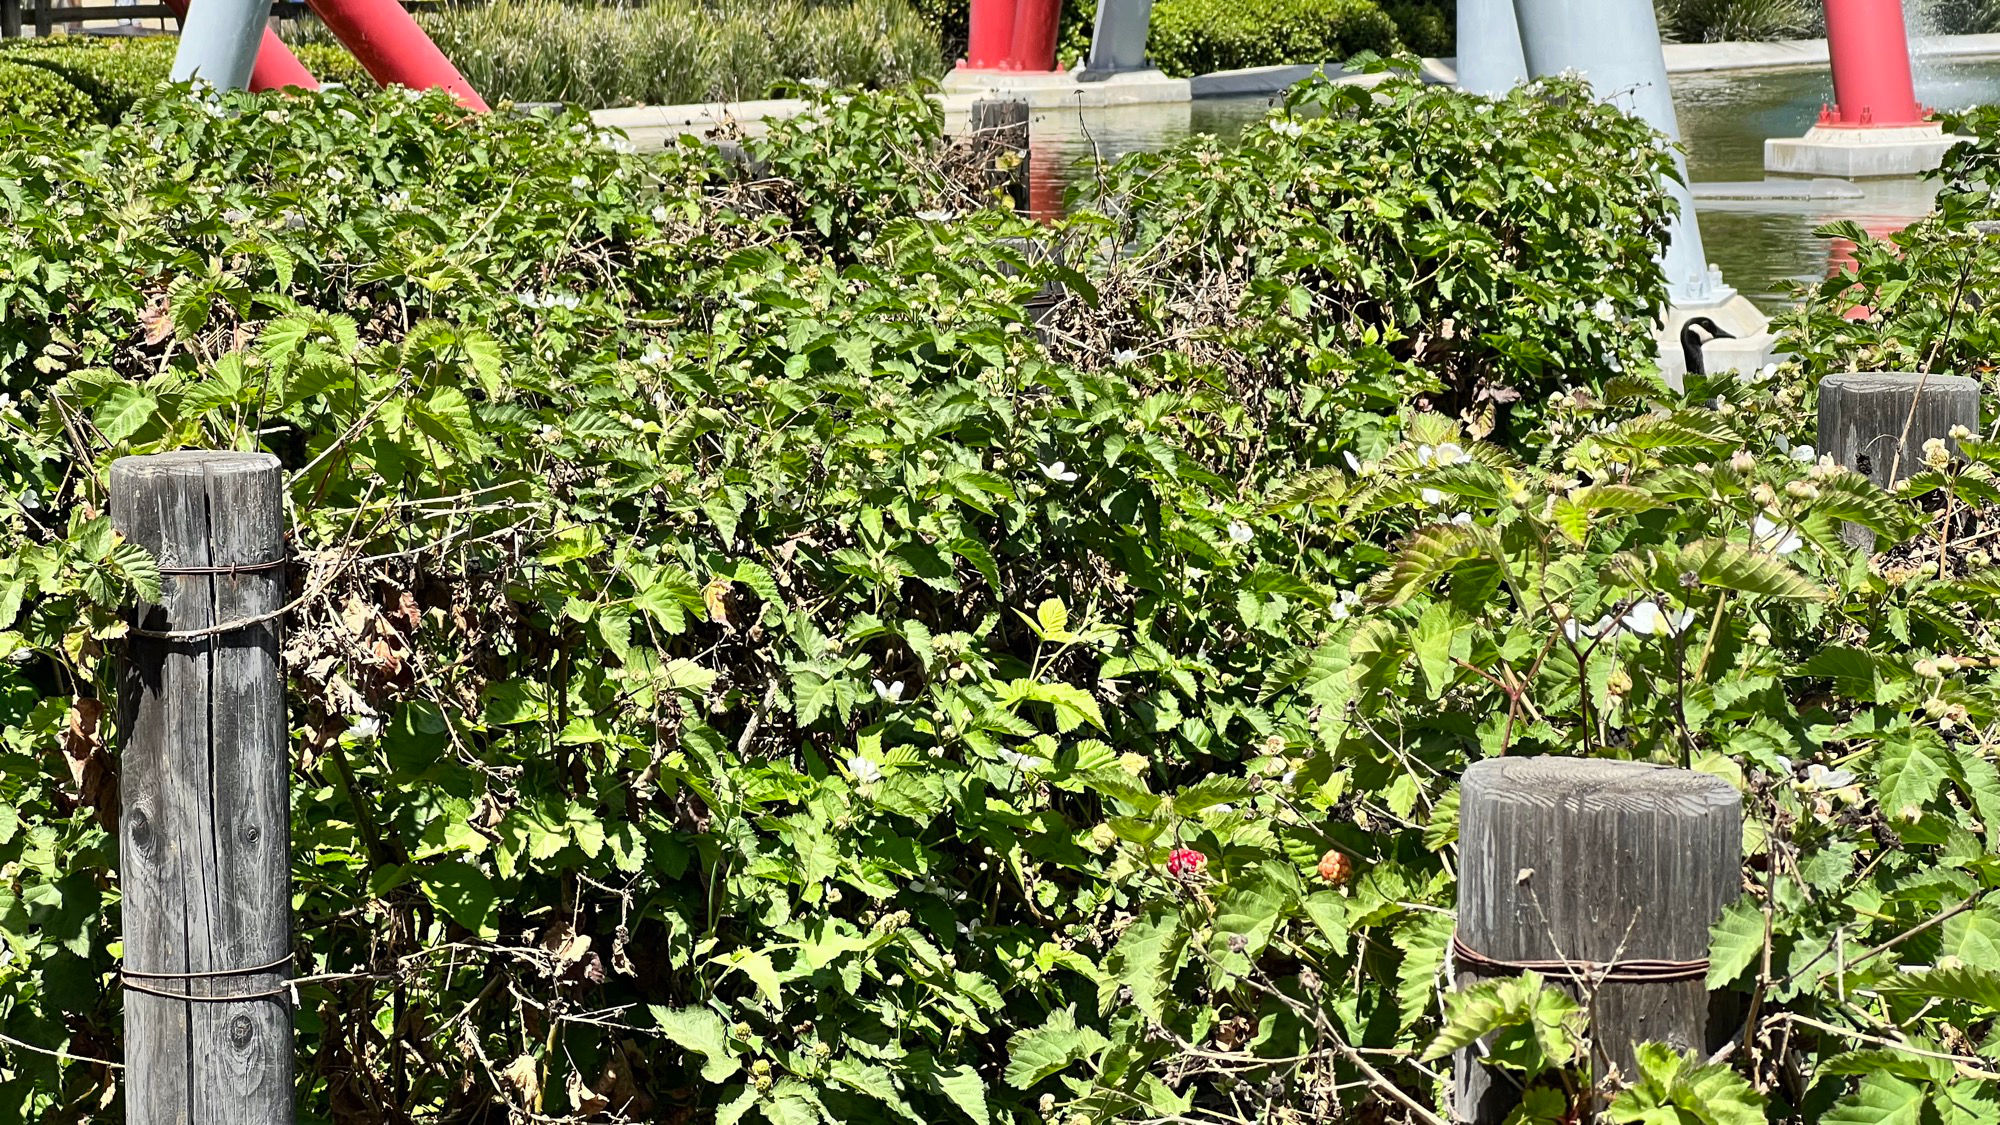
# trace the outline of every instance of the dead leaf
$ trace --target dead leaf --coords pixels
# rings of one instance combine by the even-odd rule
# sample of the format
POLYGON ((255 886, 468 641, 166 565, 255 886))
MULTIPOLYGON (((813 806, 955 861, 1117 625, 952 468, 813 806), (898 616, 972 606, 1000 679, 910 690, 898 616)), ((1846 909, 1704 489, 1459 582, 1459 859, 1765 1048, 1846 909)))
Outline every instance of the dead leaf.
POLYGON ((94 698, 75 698, 68 712, 62 739, 62 752, 72 785, 72 796, 79 806, 92 809, 98 819, 106 828, 116 830, 118 802, 115 772, 104 744, 101 727, 104 709, 102 701, 94 698))
POLYGON ((610 1104, 610 1099, 587 1086, 580 1074, 572 1070, 566 1080, 566 1089, 574 1114, 589 1115, 603 1112, 610 1104))
POLYGON ((531 1110, 540 1111, 540 1078, 537 1064, 531 1055, 525 1053, 518 1056, 498 1072, 497 1077, 504 1086, 511 1088, 518 1097, 520 1103, 531 1110))
POLYGON ((644 1052, 633 1041, 627 1040, 621 1043, 619 1051, 612 1053, 593 1088, 598 1093, 605 1096, 618 1113, 641 1118, 650 1113, 653 1107, 652 1101, 638 1085, 633 1076, 635 1064, 643 1064, 644 1052))
POLYGON ((729 579, 717 575, 703 588, 703 597, 711 622, 730 628, 727 601, 731 583, 729 579))
POLYGON ((580 962, 589 951, 592 941, 590 935, 578 934, 567 922, 558 922, 545 930, 540 940, 541 948, 553 955, 558 973, 580 962))
POLYGON ((144 341, 149 346, 157 346, 173 334, 174 328, 169 306, 168 296, 164 291, 155 295, 139 315, 139 321, 144 330, 144 341))

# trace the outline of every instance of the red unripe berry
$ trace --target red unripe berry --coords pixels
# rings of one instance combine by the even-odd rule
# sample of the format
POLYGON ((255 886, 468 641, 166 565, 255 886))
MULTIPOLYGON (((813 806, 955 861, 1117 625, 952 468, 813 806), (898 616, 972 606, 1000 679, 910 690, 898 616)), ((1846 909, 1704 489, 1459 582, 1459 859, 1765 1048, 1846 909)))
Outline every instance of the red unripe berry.
POLYGON ((1200 852, 1186 848, 1178 848, 1171 853, 1167 865, 1168 872, 1177 877, 1186 877, 1195 874, 1206 861, 1206 857, 1200 852))

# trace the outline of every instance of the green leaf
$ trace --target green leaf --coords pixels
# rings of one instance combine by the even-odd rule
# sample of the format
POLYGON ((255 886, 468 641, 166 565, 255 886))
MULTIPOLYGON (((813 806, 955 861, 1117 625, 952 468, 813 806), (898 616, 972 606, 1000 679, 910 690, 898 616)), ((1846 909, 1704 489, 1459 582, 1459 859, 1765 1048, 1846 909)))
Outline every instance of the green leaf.
POLYGON ((1648 549, 1622 554, 1612 561, 1611 570, 1633 584, 1661 592, 1684 594, 1688 574, 1700 585, 1789 600, 1824 600, 1827 591, 1779 556, 1722 540, 1703 540, 1674 549, 1648 549))
POLYGON ((1915 996, 1967 1003, 1984 1010, 1986 1018, 2000 1011, 2000 968, 1984 966, 1962 965, 1893 975, 1875 986, 1882 992, 1915 996))
POLYGON ((1133 1005, 1143 1014, 1156 1021, 1163 1018, 1164 1006, 1161 998, 1167 992, 1187 953, 1190 935, 1177 910, 1156 907, 1132 922, 1120 936, 1108 959, 1106 967, 1117 982, 1130 990, 1133 1005))
POLYGON ((738 950, 733 956, 722 960, 723 967, 742 971, 754 984, 773 1009, 783 1010, 781 986, 782 978, 769 954, 760 951, 738 950))
POLYGON ((157 398, 149 391, 133 383, 117 383, 94 410, 93 424, 107 442, 114 444, 124 441, 139 432, 156 416, 159 406, 157 398))
POLYGON ((1424 913, 1396 929, 1391 942, 1404 954, 1397 971, 1397 994, 1400 1030, 1407 1031, 1426 1015, 1430 1010, 1454 927, 1454 919, 1443 915, 1424 913))
POLYGON ((1924 1087, 1898 1077, 1878 1072, 1864 1076, 1855 1091, 1838 1102, 1820 1118, 1820 1125, 1922 1125, 1926 1095, 1924 1087))
POLYGON ((829 1075, 835 1081, 881 1103, 905 1118, 923 1125, 923 1120, 907 1102, 888 1068, 848 1056, 833 1061, 829 1068, 829 1075))
POLYGON ((1041 602, 1036 611, 1036 621, 1044 638, 1052 638, 1068 632, 1069 612, 1061 600, 1056 598, 1051 598, 1041 602))
POLYGON ((1399 552, 1381 592, 1389 605, 1400 605, 1463 563, 1473 559, 1498 556, 1500 547, 1489 530, 1472 524, 1440 524, 1424 528, 1409 539, 1399 552))
POLYGON ((1709 958, 1710 964, 1705 986, 1711 990, 1719 989, 1734 980, 1754 963, 1761 963, 1765 941, 1765 919, 1761 908, 1752 899, 1740 898, 1730 904, 1711 929, 1709 958))
POLYGON ((1484 982, 1446 995, 1446 1023, 1424 1056, 1426 1060, 1442 1058, 1483 1038, 1489 1038, 1485 1062, 1519 1072, 1529 1080, 1551 1067, 1567 1066, 1579 1053, 1584 1009, 1567 993, 1547 986, 1539 973, 1527 972, 1516 978, 1484 982))
POLYGON ((488 875, 470 863, 455 860, 428 865, 417 874, 425 895, 459 925, 487 940, 497 937, 498 931, 495 917, 498 893, 488 875))
POLYGON ((724 1021, 718 1014, 706 1008, 694 1007, 676 1009, 651 1004, 649 1011, 665 1036, 685 1050, 703 1057, 702 1079, 710 1083, 720 1083, 740 1069, 740 1061, 729 1049, 724 1021))
POLYGON ((1922 813, 1925 805, 1935 798, 1949 771, 1950 761, 1947 750, 1934 732, 1924 728, 1907 728, 1885 737, 1875 756, 1874 764, 1878 785, 1878 799, 1884 814, 1894 820, 1915 821, 1922 813))
POLYGON ((977 1125, 991 1125, 985 1085, 972 1065, 963 1064, 951 1070, 937 1072, 930 1076, 931 1085, 948 1098, 977 1125))
POLYGON ((1025 1090, 1078 1061, 1092 1057, 1110 1042, 1093 1028, 1078 1026, 1073 1007, 1053 1010, 1042 1026, 1017 1032, 1009 1041, 1009 1060, 1004 1072, 1004 1080, 1017 1089, 1025 1090))
POLYGON ((1765 1100, 1746 1080, 1725 1065, 1703 1063, 1659 1043, 1643 1043, 1635 1049, 1639 1072, 1637 1079, 1619 1092, 1605 1113, 1610 1121, 1670 1125, 1765 1125, 1765 1100))
POLYGON ((2000 770, 1971 743, 1958 743, 1952 749, 1953 777, 1971 802, 1985 830, 1985 844, 1989 852, 2000 853, 2000 770))

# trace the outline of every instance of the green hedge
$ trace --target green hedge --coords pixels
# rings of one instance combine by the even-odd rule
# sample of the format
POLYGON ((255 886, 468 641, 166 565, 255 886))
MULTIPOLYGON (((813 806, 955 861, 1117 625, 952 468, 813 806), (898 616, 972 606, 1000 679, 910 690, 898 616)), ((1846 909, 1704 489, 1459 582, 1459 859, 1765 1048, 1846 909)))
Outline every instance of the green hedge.
MULTIPOLYGON (((1184 76, 1241 67, 1342 61, 1365 49, 1385 53, 1400 48, 1423 56, 1451 54, 1454 0, 1408 0, 1379 7, 1375 0, 1252 0, 1247 5, 1221 0, 1155 0, 1149 49, 1152 63, 1173 76, 1184 76)), ((1069 0, 1064 4, 1057 65, 1068 67, 1088 55, 1097 0, 1069 0)), ((920 0, 919 10, 954 15, 958 22, 941 25, 949 59, 964 52, 966 0, 920 0)))
MULTIPOLYGON (((43 40, 12 40, 0 49, 0 56, 14 64, 54 73, 65 87, 80 91, 90 108, 84 116, 115 124, 137 102, 168 80, 179 38, 173 37, 116 38, 84 36, 58 36, 43 40)), ((363 68, 342 48, 307 43, 293 49, 305 65, 323 81, 373 85, 363 68)), ((33 80, 46 85, 51 79, 42 75, 33 80)))
POLYGON ((1388 54, 1398 48, 1395 22, 1370 0, 1159 0, 1152 15, 1151 56, 1156 66, 1170 74, 1183 75, 1288 62, 1313 63, 1344 60, 1366 49, 1388 54))
POLYGON ((94 105, 90 98, 73 84, 38 68, 0 60, 0 115, 41 119, 60 125, 83 125, 96 117, 94 105))
MULTIPOLYGON (((754 4, 744 0, 643 0, 601 5, 554 0, 497 0, 493 3, 429 8, 417 16, 424 30, 488 101, 558 101, 588 107, 762 98, 804 84, 880 87, 938 75, 940 59, 933 25, 900 0, 786 0, 754 4)), ((327 41, 328 32, 309 20, 286 32, 302 42, 327 41)))
POLYGON ((1396 25, 1399 37, 1406 48, 1417 55, 1427 57, 1448 57, 1455 54, 1456 0, 1397 0, 1384 4, 1384 11, 1396 25))

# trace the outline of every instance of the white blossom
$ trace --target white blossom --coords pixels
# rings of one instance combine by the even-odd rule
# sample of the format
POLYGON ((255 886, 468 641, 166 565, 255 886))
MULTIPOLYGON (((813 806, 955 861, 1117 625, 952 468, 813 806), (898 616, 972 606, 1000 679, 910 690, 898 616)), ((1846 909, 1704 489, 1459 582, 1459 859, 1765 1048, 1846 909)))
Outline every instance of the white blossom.
POLYGON ((1564 636, 1573 643, 1583 637, 1593 638, 1615 635, 1618 626, 1609 614, 1599 617, 1596 622, 1589 625, 1583 625, 1574 618, 1566 619, 1563 626, 1564 636))
POLYGON ((1663 632, 1669 635, 1676 635, 1685 630, 1695 617, 1692 608, 1678 611, 1663 610, 1657 601, 1647 600, 1636 603, 1621 619, 1623 626, 1632 633, 1639 635, 1651 635, 1663 632))
POLYGON ((1047 768, 1049 763, 1046 759, 1031 755, 1022 754, 1011 750, 1001 749, 998 755, 1009 765, 1023 772, 1031 772, 1047 768))
POLYGON ((1807 775, 1803 784, 1805 788, 1830 790, 1843 788, 1854 783, 1855 777, 1853 773, 1845 769, 1831 769, 1819 763, 1813 763, 1807 766, 1807 775))
POLYGON ((1227 528, 1227 534, 1231 541, 1240 544, 1249 542, 1253 536, 1251 528, 1247 525, 1239 521, 1231 521, 1227 528))
POLYGON ((1423 504, 1434 506, 1443 502, 1443 493, 1437 489, 1425 487, 1420 490, 1420 498, 1423 504))
POLYGON ((1592 312, 1597 319, 1607 321, 1614 320, 1616 308, 1609 298, 1600 298, 1593 307, 1592 312))
POLYGON ((1043 464, 1039 466, 1041 471, 1049 480, 1064 483, 1075 482, 1078 478, 1078 474, 1074 471, 1068 469, 1066 462, 1059 460, 1050 464, 1043 464))
POLYGON ((1351 471, 1357 474, 1361 474, 1363 465, 1351 450, 1343 453, 1345 461, 1351 471))
POLYGON ((1468 525, 1472 523, 1473 518, 1470 512, 1460 512, 1453 516, 1450 521, 1453 525, 1468 525))
POLYGON ((859 782, 866 784, 880 781, 883 775, 878 765, 868 758, 858 754, 849 757, 846 762, 847 768, 859 782))
POLYGON ((1449 466, 1470 460, 1469 456, 1461 446, 1456 443, 1447 442, 1440 445, 1433 451, 1435 464, 1441 467, 1449 466))
POLYGON ((1139 358, 1138 354, 1135 350, 1128 348, 1115 352, 1112 357, 1114 363, 1121 365, 1127 365, 1137 362, 1139 358))
POLYGON ((1794 528, 1777 523, 1761 513, 1754 519, 1752 527, 1752 538, 1755 545, 1779 555, 1784 555, 1794 552, 1803 545, 1803 540, 1794 528))
POLYGON ((900 679, 886 684, 881 678, 875 678, 873 682, 873 688, 878 698, 890 702, 899 702, 903 694, 905 685, 900 679))
POLYGON ((1303 124, 1296 120, 1287 118, 1271 122, 1270 129, 1273 133, 1282 136, 1294 138, 1301 136, 1304 130, 1303 124))

